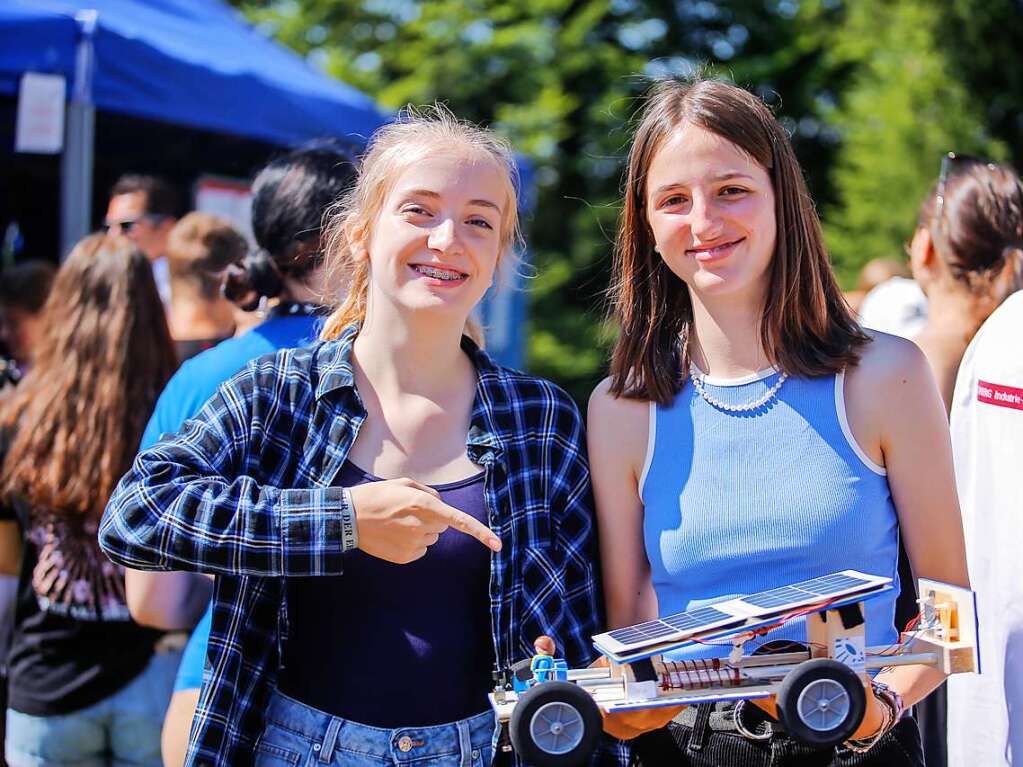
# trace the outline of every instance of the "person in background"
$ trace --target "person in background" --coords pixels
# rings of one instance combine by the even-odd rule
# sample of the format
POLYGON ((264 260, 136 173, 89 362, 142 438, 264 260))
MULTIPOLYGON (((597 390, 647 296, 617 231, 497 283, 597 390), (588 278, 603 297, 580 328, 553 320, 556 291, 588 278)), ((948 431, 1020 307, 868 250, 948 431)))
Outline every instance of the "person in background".
POLYGON ((171 290, 171 303, 168 317, 171 335, 175 341, 178 357, 182 362, 232 336, 235 328, 234 306, 221 292, 228 267, 242 261, 248 248, 245 238, 225 221, 208 213, 192 212, 183 217, 169 232, 167 240, 167 257, 171 290))
MULTIPOLYGON (((19 382, 30 366, 32 357, 38 347, 43 327, 42 310, 51 288, 56 269, 49 261, 29 260, 17 264, 0 273, 0 397, 4 396, 5 389, 19 382)), ((13 624, 17 582, 17 576, 0 574, 0 712, 6 711, 6 661, 13 624)), ((4 722, 0 717, 0 752, 4 739, 4 722)), ((4 764, 1 752, 0 764, 4 764)))
MULTIPOLYGON (((290 152, 271 161, 256 177, 252 186, 252 228, 258 248, 225 271, 224 293, 237 303, 235 310, 257 322, 255 327, 184 362, 162 393, 141 441, 142 451, 154 445, 163 434, 177 432, 225 382, 251 360, 284 348, 303 346, 315 340, 321 323, 319 303, 323 265, 322 219, 327 208, 351 187, 356 172, 350 155, 336 146, 321 143, 290 152)), ((127 574, 128 604, 136 621, 168 630, 193 629, 175 683, 175 690, 164 726, 162 744, 165 766, 178 767, 184 762, 190 728, 201 687, 211 620, 209 605, 211 580, 191 572, 158 573, 129 570, 127 574)), ((170 236, 172 254, 176 232, 197 214, 188 214, 170 236)))
POLYGON ((100 551, 96 536, 100 515, 119 476, 129 468, 146 420, 160 391, 176 366, 173 346, 147 258, 123 237, 95 234, 80 241, 59 270, 45 308, 45 326, 32 369, 0 407, 0 569, 19 576, 18 602, 9 659, 6 757, 10 766, 132 764, 156 767, 160 764, 159 735, 180 653, 161 644, 161 633, 132 622, 125 602, 123 570, 109 562, 100 551))
POLYGON ((1023 503, 1020 491, 1020 469, 1023 465, 1023 346, 1020 336, 1023 325, 1023 292, 1016 292, 1001 304, 979 330, 962 359, 952 400, 951 430, 959 496, 961 501, 970 576, 977 598, 981 674, 961 674, 948 680, 948 763, 954 767, 1009 767, 1023 763, 1023 560, 1018 549, 1023 537, 1023 503))
POLYGON ((1017 174, 1009 167, 950 153, 942 159, 939 178, 921 208, 918 224, 908 248, 913 275, 927 297, 928 309, 926 324, 913 339, 925 354, 938 382, 946 410, 950 410, 959 365, 966 348, 981 325, 1009 294, 1019 287, 1020 249, 1023 244, 1023 187, 1017 174))
POLYGON ((31 366, 32 358, 38 350, 43 328, 42 309, 48 296, 56 270, 54 266, 48 262, 37 260, 20 262, 0 273, 0 366, 0 390, 7 383, 16 383, 31 366))
POLYGON ((166 248, 167 238, 179 215, 179 197, 177 191, 164 179, 149 175, 127 174, 120 177, 112 188, 105 218, 105 228, 113 234, 126 236, 149 259, 161 300, 169 306, 171 299, 169 268, 166 258, 166 248))
POLYGON ((909 339, 915 337, 922 329, 927 321, 928 309, 926 296, 917 282, 912 277, 894 276, 876 286, 864 296, 858 310, 860 324, 865 328, 909 339))
POLYGON ((861 268, 855 289, 843 293, 850 308, 855 314, 859 314, 861 306, 866 296, 877 286, 895 277, 908 278, 910 274, 909 268, 904 262, 891 258, 874 258, 869 261, 861 268))
MULTIPOLYGON (((913 339, 925 354, 938 383, 946 411, 950 411, 960 360, 978 328, 1011 291, 1019 287, 1020 249, 1023 244, 1023 186, 1012 168, 949 152, 942 159, 938 180, 921 206, 917 227, 907 248, 914 278, 928 299, 927 321, 913 339)), ((943 685, 917 707, 916 714, 920 725, 928 767, 943 767, 946 763, 946 692, 943 685)), ((909 590, 900 595, 897 615, 902 619, 918 610, 909 590)))

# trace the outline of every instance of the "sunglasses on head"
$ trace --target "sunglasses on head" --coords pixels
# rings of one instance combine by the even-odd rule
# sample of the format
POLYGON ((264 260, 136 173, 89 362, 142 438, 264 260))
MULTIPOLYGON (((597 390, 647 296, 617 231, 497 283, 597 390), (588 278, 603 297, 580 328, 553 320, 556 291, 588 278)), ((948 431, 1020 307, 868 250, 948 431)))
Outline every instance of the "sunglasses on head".
POLYGON ((960 169, 967 166, 976 164, 985 165, 991 170, 995 170, 995 164, 975 156, 949 151, 943 155, 941 163, 936 193, 935 213, 933 219, 933 230, 940 232, 944 211, 947 180, 956 172, 956 168, 960 169))

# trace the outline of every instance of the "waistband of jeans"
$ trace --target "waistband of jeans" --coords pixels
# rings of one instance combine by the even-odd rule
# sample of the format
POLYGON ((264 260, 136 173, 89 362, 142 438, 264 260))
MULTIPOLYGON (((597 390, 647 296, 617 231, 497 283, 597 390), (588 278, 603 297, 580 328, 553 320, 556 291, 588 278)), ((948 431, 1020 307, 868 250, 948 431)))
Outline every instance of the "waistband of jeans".
POLYGON ((457 722, 426 726, 412 726, 397 728, 382 728, 364 724, 338 717, 303 703, 275 689, 272 693, 266 711, 266 718, 268 722, 313 740, 321 739, 333 721, 340 737, 357 730, 365 737, 379 738, 381 743, 388 742, 393 743, 407 737, 411 743, 429 742, 432 748, 456 753, 460 747, 459 724, 463 723, 467 726, 472 744, 476 745, 490 742, 495 731, 496 721, 493 712, 489 710, 457 722))

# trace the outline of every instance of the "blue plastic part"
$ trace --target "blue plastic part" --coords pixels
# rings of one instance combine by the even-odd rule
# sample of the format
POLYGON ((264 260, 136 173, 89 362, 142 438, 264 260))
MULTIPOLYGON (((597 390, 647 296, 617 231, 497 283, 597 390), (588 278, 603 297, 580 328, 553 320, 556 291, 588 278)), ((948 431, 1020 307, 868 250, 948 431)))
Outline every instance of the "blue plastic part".
POLYGON ((513 689, 518 693, 522 693, 540 683, 551 681, 568 681, 568 665, 566 660, 546 655, 538 654, 533 657, 531 664, 532 677, 525 681, 513 678, 513 689))

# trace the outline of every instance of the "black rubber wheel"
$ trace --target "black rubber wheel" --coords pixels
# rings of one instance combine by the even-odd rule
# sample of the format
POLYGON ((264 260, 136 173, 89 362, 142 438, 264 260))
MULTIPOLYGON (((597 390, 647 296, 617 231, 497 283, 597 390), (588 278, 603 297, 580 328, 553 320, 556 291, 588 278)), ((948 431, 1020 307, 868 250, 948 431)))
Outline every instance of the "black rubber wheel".
POLYGON ((590 694, 573 683, 564 681, 551 681, 541 683, 522 694, 513 710, 509 726, 509 734, 515 751, 525 763, 534 767, 577 767, 587 762, 597 747, 602 729, 602 718, 598 707, 590 694))
POLYGON ((832 659, 818 658, 801 663, 784 678, 777 695, 777 707, 781 721, 793 737, 809 745, 824 748, 836 746, 849 738, 861 724, 866 708, 866 695, 862 679, 848 666, 832 659))

